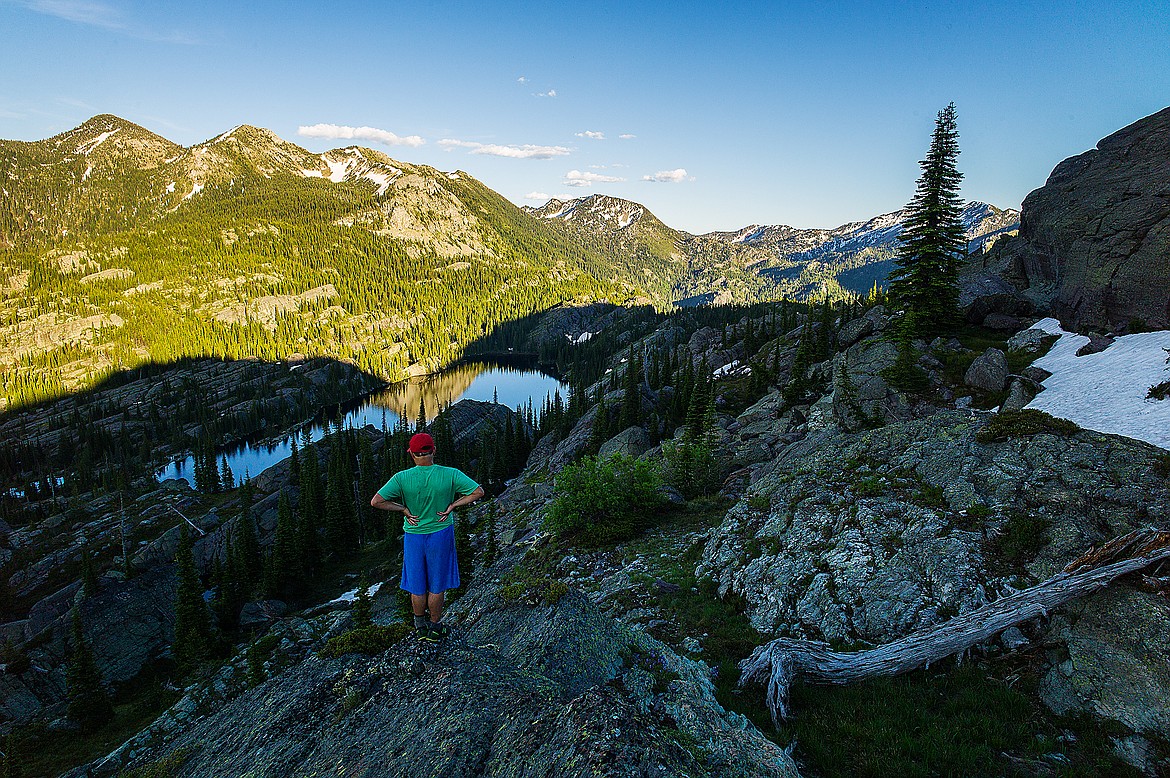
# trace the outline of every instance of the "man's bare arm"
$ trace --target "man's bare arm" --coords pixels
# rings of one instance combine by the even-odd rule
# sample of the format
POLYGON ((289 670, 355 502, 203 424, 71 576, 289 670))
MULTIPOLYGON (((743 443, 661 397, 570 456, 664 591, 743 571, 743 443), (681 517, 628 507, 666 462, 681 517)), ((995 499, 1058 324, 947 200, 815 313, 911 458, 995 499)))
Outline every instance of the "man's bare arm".
POLYGON ((403 504, 386 500, 379 494, 375 493, 370 502, 371 507, 382 510, 391 511, 395 511, 403 513, 408 523, 412 526, 416 526, 419 521, 418 517, 410 513, 408 508, 403 504))
POLYGON ((453 509, 464 506, 476 501, 484 496, 484 489, 480 485, 476 490, 469 494, 461 497, 452 502, 445 511, 438 512, 438 515, 446 519, 453 509))

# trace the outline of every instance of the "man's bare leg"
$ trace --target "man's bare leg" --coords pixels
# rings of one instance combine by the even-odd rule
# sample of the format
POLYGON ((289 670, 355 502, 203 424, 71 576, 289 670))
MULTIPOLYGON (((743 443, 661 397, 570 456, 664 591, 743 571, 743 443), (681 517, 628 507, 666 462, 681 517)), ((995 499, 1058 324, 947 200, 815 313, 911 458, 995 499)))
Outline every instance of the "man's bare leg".
MULTIPOLYGON (((445 596, 445 592, 428 593, 426 600, 427 607, 429 608, 431 623, 439 623, 443 612, 445 596)), ((416 613, 418 612, 416 607, 416 613)))
POLYGON ((418 595, 410 594, 413 614, 416 617, 423 617, 426 613, 428 598, 424 595, 418 595))

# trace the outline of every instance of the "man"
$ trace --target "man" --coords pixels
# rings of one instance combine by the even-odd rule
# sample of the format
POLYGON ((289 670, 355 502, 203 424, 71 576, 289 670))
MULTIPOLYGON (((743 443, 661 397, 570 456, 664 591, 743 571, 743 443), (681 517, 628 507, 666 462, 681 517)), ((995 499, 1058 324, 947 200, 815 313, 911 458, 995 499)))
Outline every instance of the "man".
POLYGON ((455 545, 453 509, 475 502, 484 495, 484 489, 459 469, 434 464, 435 446, 430 434, 418 433, 409 440, 408 451, 416 466, 397 473, 371 498, 371 506, 377 509, 402 512, 404 516, 403 568, 400 587, 410 593, 415 627, 420 639, 439 643, 448 634, 449 628, 441 623, 446 589, 459 587, 460 581, 455 545))

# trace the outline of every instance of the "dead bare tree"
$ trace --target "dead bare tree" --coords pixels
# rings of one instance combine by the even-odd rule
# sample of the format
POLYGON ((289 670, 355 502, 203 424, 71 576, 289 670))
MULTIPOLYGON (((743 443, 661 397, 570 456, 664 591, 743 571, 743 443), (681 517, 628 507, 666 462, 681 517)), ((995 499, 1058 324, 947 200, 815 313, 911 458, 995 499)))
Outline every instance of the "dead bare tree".
POLYGON ((1047 614, 1062 604, 1102 589, 1121 576, 1170 558, 1170 531, 1143 529, 1114 539, 1074 561, 1060 573, 1035 586, 1009 595, 933 628, 918 631, 890 643, 861 652, 837 652, 820 642, 780 638, 759 647, 741 663, 741 685, 754 682, 765 683, 767 700, 774 726, 787 717, 789 688, 798 677, 812 684, 844 684, 872 677, 901 674, 935 662, 983 642, 1010 627, 1047 614))

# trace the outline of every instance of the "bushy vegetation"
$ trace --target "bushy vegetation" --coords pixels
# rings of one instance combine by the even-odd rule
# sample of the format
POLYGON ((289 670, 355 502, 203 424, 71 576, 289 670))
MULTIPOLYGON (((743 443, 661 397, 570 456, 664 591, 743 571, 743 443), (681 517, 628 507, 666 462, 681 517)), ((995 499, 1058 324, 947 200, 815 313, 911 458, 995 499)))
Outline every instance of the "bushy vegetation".
POLYGON ((723 456, 718 455, 709 440, 684 436, 681 440, 664 442, 662 449, 666 482, 675 488, 688 500, 714 494, 721 488, 727 469, 723 456))
POLYGON ((1049 522, 1045 517, 1022 512, 1015 512, 1010 515, 998 534, 991 539, 991 548, 996 558, 1009 566, 1019 566, 1031 560, 1045 546, 1049 522))
POLYGON ((1037 409, 1023 409, 1014 411, 1003 411, 993 416, 985 427, 976 434, 976 439, 983 443, 991 443, 1017 437, 1024 437, 1044 433, 1066 436, 1074 434, 1081 429, 1071 421, 1060 419, 1037 409))
POLYGON ((1166 400, 1170 395, 1170 381, 1165 381, 1149 387, 1146 398, 1156 400, 1166 400))
POLYGON ((359 653, 373 655, 381 653, 405 637, 411 630, 411 626, 401 623, 388 625, 372 625, 353 629, 329 639, 320 652, 322 657, 333 658, 349 653, 359 653))
POLYGON ((645 460, 636 460, 626 455, 616 454, 605 458, 587 456, 577 463, 566 467, 558 474, 555 484, 556 496, 549 506, 545 522, 546 528, 560 537, 584 546, 600 546, 631 538, 655 521, 665 505, 665 499, 661 491, 662 477, 655 465, 645 460))

